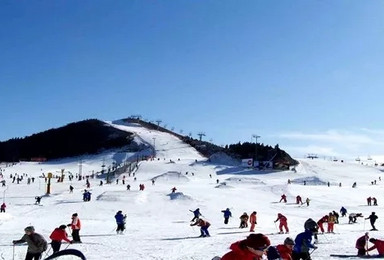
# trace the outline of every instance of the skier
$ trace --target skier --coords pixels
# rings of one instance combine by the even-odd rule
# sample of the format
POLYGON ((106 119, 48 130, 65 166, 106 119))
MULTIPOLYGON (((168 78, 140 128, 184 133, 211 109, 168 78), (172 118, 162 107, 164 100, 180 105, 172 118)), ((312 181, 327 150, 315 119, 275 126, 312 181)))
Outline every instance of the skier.
POLYGON ((356 243, 355 248, 358 249, 357 256, 364 256, 366 255, 367 243, 367 242, 369 238, 368 232, 366 232, 365 235, 357 239, 356 243))
POLYGON ((339 214, 335 211, 332 212, 335 218, 335 224, 339 224, 339 214))
POLYGON ((296 196, 296 204, 303 204, 302 199, 300 195, 296 196))
POLYGON ((121 210, 120 210, 116 213, 115 217, 117 225, 117 229, 116 230, 117 234, 123 234, 123 232, 125 229, 126 215, 123 215, 121 210))
POLYGON ((284 243, 279 245, 277 245, 276 249, 277 249, 281 258, 281 259, 286 260, 292 260, 292 255, 293 247, 295 244, 294 240, 292 238, 288 237, 284 240, 284 243))
POLYGON ((327 222, 328 222, 328 215, 326 215, 322 217, 317 223, 318 226, 321 232, 324 233, 324 229, 323 224, 327 222))
POLYGON ((74 188, 71 184, 69 187, 70 193, 73 193, 73 190, 74 188))
POLYGON ((348 222, 349 224, 356 223, 357 219, 357 217, 363 217, 362 213, 350 213, 349 216, 349 222, 348 222))
POLYGON ((172 193, 176 193, 175 192, 177 189, 178 188, 174 187, 171 189, 172 193))
POLYGON ((194 226, 196 225, 200 227, 200 231, 201 233, 200 237, 209 237, 210 235, 208 231, 210 224, 209 222, 204 220, 200 218, 197 218, 195 223, 191 223, 190 226, 194 226))
POLYGON ((286 196, 287 195, 283 194, 282 193, 281 198, 279 202, 283 201, 285 204, 287 201, 286 196))
POLYGON ((251 225, 250 228, 250 232, 254 232, 255 225, 257 224, 257 212, 255 211, 253 212, 252 213, 249 218, 249 221, 251 225))
POLYGON ((71 224, 66 225, 69 226, 70 226, 72 230, 72 233, 73 243, 82 243, 80 239, 80 235, 79 234, 81 227, 81 223, 77 213, 73 213, 75 214, 72 214, 72 218, 71 224))
POLYGON ((36 204, 40 205, 40 202, 42 197, 38 196, 36 196, 35 199, 35 204, 38 205, 36 204))
POLYGON ((130 186, 131 187, 129 183, 127 186, 127 190, 130 190, 130 186))
POLYGON ((25 259, 28 260, 38 260, 40 259, 43 252, 46 251, 47 247, 48 247, 47 242, 43 237, 43 236, 37 233, 35 233, 35 230, 33 226, 29 226, 24 229, 25 233, 21 239, 19 240, 12 240, 13 244, 18 244, 25 243, 25 241, 28 245, 27 253, 25 259))
POLYGON ((62 240, 64 240, 68 242, 68 243, 72 243, 72 241, 68 239, 68 236, 65 230, 66 229, 66 225, 61 225, 52 232, 50 236, 51 241, 51 245, 53 252, 54 253, 59 251, 61 246, 62 240))
POLYGON ((232 216, 231 212, 229 208, 225 209, 227 210, 223 210, 220 212, 224 213, 224 224, 228 224, 229 218, 229 217, 233 217, 232 216))
POLYGON ((240 224, 239 228, 244 228, 248 227, 248 222, 247 224, 249 217, 248 215, 245 211, 240 217, 240 224))
POLYGON ((0 213, 3 212, 5 213, 6 203, 5 205, 4 201, 0 207, 0 213))
POLYGON ((355 181, 352 186, 352 188, 356 188, 357 184, 355 181))
POLYGON ((371 206, 371 203, 372 199, 373 198, 369 197, 367 199, 367 205, 370 206, 371 206))
POLYGON ((375 213, 376 212, 372 212, 370 216, 364 219, 369 219, 370 221, 370 223, 372 227, 371 231, 376 231, 378 230, 374 227, 376 226, 374 225, 378 217, 375 213))
POLYGON ((310 200, 311 199, 307 198, 306 201, 307 206, 309 206, 310 200))
POLYGON ((334 213, 330 212, 328 218, 328 222, 327 233, 334 233, 334 226, 336 219, 336 217, 332 214, 334 213))
POLYGON ((297 235, 295 240, 295 244, 293 248, 292 259, 295 260, 301 260, 299 259, 307 260, 311 260, 311 257, 309 251, 311 247, 314 251, 318 247, 316 246, 311 243, 312 239, 312 236, 318 232, 318 227, 315 221, 310 218, 304 223, 305 231, 297 235))
POLYGON ((192 220, 190 221, 192 222, 198 219, 200 219, 198 218, 203 215, 200 213, 200 209, 198 207, 197 209, 193 211, 191 210, 189 211, 193 212, 194 216, 192 220))
POLYGON ((384 241, 382 240, 377 239, 373 238, 369 239, 370 240, 368 241, 372 243, 375 244, 371 247, 367 249, 367 252, 373 250, 373 249, 377 249, 378 253, 379 256, 382 257, 384 256, 384 241))
POLYGON ((239 259, 244 260, 261 260, 263 255, 270 245, 270 241, 268 237, 264 235, 259 233, 260 234, 251 234, 244 240, 238 241, 234 243, 229 247, 231 251, 225 254, 220 260, 235 260, 239 259))
POLYGON ((377 201, 377 200, 374 196, 372 199, 373 202, 373 206, 378 206, 377 201))
POLYGON ((347 213, 347 209, 342 206, 340 210, 341 216, 344 217, 345 217, 347 213))
POLYGON ((287 218, 283 215, 280 213, 278 213, 277 218, 274 222, 280 221, 279 228, 279 234, 283 234, 284 233, 283 230, 283 226, 285 229, 286 233, 289 233, 289 229, 287 223, 287 218))

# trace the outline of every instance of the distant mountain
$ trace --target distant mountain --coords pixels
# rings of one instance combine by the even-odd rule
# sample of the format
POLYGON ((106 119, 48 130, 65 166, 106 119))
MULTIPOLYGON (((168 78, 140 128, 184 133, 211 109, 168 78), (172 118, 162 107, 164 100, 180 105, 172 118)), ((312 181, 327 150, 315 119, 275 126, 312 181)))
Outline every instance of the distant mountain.
POLYGON ((66 157, 71 157, 86 154, 94 154, 106 149, 121 147, 131 144, 132 140, 132 133, 117 129, 97 119, 91 119, 69 124, 60 128, 52 129, 46 131, 22 138, 15 138, 0 143, 0 161, 7 161, 32 160, 41 161, 66 157))

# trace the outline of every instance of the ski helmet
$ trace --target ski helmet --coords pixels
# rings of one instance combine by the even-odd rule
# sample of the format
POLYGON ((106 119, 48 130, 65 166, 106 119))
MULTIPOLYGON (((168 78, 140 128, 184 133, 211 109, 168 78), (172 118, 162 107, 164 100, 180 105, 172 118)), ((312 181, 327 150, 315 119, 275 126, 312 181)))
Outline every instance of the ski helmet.
POLYGON ((304 226, 305 230, 308 230, 312 232, 318 232, 318 227, 317 223, 312 219, 310 218, 305 222, 304 226))

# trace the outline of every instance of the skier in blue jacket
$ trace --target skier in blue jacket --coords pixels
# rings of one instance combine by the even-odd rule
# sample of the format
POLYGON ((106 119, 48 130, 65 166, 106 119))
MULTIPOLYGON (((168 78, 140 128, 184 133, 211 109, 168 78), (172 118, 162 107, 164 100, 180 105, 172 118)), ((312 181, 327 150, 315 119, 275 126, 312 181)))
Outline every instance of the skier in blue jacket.
POLYGON ((116 221, 117 225, 117 229, 116 230, 117 234, 122 234, 125 229, 125 225, 126 215, 123 215, 121 210, 117 212, 115 216, 116 221))
POLYGON ((229 218, 233 216, 232 215, 229 209, 228 207, 226 210, 224 210, 220 211, 224 213, 224 224, 228 224, 229 218))
POLYGON ((316 222, 311 219, 309 219, 304 223, 305 231, 297 235, 296 239, 295 240, 295 245, 293 249, 292 258, 294 260, 301 260, 299 259, 307 260, 311 260, 310 254, 309 251, 311 248, 315 250, 318 247, 312 244, 312 236, 318 233, 318 226, 316 222))

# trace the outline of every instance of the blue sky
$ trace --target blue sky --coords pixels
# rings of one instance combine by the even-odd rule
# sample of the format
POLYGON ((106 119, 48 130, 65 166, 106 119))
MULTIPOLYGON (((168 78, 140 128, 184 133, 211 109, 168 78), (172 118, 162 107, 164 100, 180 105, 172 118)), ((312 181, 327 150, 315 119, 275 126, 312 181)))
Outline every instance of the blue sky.
POLYGON ((160 119, 170 127, 192 133, 205 132, 207 138, 220 145, 251 140, 252 133, 260 135, 259 141, 271 145, 279 143, 281 147, 296 156, 313 153, 337 156, 356 156, 383 154, 384 126, 382 119, 382 101, 384 94, 384 1, 221 1, 133 1, 64 0, 20 1, 2 0, 0 4, 0 85, 1 123, 0 140, 24 136, 72 122, 90 118, 114 120, 138 113, 148 120, 160 119))

